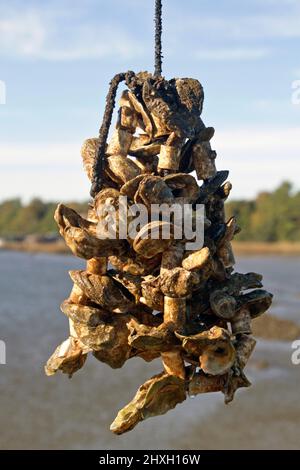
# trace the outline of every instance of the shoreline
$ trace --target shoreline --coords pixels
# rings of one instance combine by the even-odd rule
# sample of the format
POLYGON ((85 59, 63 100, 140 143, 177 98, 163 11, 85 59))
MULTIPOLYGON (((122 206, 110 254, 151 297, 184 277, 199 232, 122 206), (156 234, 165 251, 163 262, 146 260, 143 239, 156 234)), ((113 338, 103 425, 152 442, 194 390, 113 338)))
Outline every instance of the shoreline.
POLYGON ((50 243, 36 242, 3 242, 0 247, 0 251, 16 251, 32 253, 60 254, 65 254, 63 255, 71 254, 71 252, 66 245, 63 240, 55 242, 50 243))
POLYGON ((284 241, 280 242, 243 242, 234 241, 232 244, 235 255, 252 256, 257 256, 261 255, 268 256, 278 255, 287 256, 300 256, 300 242, 288 242, 284 241))
MULTIPOLYGON (((262 255, 267 256, 300 256, 300 242, 274 242, 270 243, 262 242, 240 242, 234 241, 232 244, 234 252, 237 256, 258 256, 262 255)), ((0 247, 0 251, 5 250, 22 251, 32 253, 64 254, 72 254, 65 244, 63 240, 51 243, 35 242, 3 242, 0 247)))

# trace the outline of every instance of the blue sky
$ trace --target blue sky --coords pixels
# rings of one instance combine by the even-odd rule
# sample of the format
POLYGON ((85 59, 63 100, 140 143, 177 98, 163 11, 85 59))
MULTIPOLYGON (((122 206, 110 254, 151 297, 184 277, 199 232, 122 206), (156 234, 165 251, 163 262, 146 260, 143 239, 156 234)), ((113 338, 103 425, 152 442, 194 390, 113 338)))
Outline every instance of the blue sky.
MULTIPOLYGON (((34 1, 0 0, 0 80, 6 83, 6 105, 0 105, 0 199, 19 196, 26 200, 34 196, 57 200, 82 199, 88 196, 89 184, 81 168, 80 149, 83 139, 97 135, 109 81, 115 73, 128 70, 153 70, 153 0, 59 0, 34 1)), ((272 189, 284 179, 290 179, 300 190, 300 105, 291 105, 292 82, 300 79, 300 0, 175 0, 164 0, 164 76, 169 77, 188 76, 198 78, 205 88, 205 102, 203 118, 207 125, 215 127, 216 133, 212 143, 218 154, 218 169, 230 169, 230 179, 233 184, 232 198, 251 197, 262 189, 272 189)))

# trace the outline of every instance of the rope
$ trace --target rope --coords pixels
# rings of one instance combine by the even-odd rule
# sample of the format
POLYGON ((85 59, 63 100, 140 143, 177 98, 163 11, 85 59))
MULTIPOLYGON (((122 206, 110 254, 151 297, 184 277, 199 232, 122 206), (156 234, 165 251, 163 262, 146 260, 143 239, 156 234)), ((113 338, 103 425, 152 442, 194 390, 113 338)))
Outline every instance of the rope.
POLYGON ((162 0, 155 0, 155 70, 154 75, 157 76, 161 76, 162 74, 162 18, 162 0))
MULTIPOLYGON (((94 162, 93 169, 92 184, 90 193, 93 198, 102 188, 106 181, 105 173, 106 153, 107 140, 114 110, 117 90, 120 83, 125 80, 128 87, 133 88, 135 87, 134 81, 135 73, 130 71, 125 73, 120 73, 114 76, 110 83, 109 90, 106 99, 106 104, 102 124, 99 131, 99 148, 94 162)), ((162 0, 155 0, 155 70, 154 75, 158 77, 162 75, 162 0)))
POLYGON ((106 99, 106 104, 102 124, 99 131, 99 148, 94 162, 93 169, 92 185, 90 193, 93 198, 101 189, 106 180, 104 172, 105 171, 106 149, 107 140, 113 114, 118 86, 121 82, 125 80, 128 86, 134 76, 134 72, 130 71, 126 73, 120 73, 114 76, 110 83, 109 90, 106 99))

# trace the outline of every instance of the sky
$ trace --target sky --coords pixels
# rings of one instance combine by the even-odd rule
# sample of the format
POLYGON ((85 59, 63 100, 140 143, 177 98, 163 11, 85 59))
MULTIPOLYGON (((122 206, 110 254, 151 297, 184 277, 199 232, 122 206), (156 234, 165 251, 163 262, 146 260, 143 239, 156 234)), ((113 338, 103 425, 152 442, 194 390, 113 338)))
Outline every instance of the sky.
MULTIPOLYGON (((41 197, 46 200, 82 200, 88 198, 90 184, 82 169, 80 149, 84 139, 98 136, 109 81, 115 73, 129 70, 153 70, 153 20, 154 0, 9 0, 0 0, 0 200, 19 197, 26 201, 33 197, 41 197)), ((180 0, 163 0, 163 73, 166 78, 179 77, 192 77, 200 80, 205 89, 205 102, 202 117, 206 125, 217 129, 211 145, 218 153, 217 169, 229 169, 233 189, 231 197, 235 199, 254 197, 259 191, 273 189, 284 180, 289 180, 300 190, 300 99, 294 99, 300 88, 300 0, 180 0)))

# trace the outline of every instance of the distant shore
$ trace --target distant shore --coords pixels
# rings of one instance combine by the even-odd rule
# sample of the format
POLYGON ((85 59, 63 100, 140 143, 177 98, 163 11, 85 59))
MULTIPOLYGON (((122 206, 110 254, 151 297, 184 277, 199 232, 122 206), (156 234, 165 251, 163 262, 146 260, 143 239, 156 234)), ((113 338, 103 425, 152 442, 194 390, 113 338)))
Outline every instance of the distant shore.
POLYGON ((49 243, 40 242, 12 241, 3 242, 0 247, 0 250, 6 250, 19 251, 33 253, 37 253, 60 254, 72 254, 66 245, 63 240, 55 242, 49 243))
POLYGON ((300 242, 245 242, 237 242, 233 242, 233 247, 235 254, 240 255, 246 256, 269 255, 293 255, 300 256, 300 242))
MULTIPOLYGON (((257 256, 262 255, 266 256, 271 255, 300 256, 300 242, 274 242, 270 243, 262 242, 239 242, 235 241, 233 244, 233 248, 236 255, 249 256, 257 256)), ((0 249, 20 251, 36 253, 63 254, 70 254, 70 251, 62 239, 53 243, 35 242, 27 242, 25 241, 19 242, 8 241, 1 244, 0 249)))

